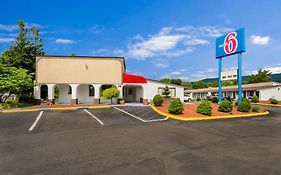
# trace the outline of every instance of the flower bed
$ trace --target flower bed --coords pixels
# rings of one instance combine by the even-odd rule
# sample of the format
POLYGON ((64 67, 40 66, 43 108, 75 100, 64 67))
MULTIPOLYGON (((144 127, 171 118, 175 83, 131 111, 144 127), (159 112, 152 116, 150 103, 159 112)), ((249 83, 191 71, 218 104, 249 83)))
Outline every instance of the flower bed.
MULTIPOLYGON (((237 111, 237 107, 235 105, 233 108, 232 112, 227 113, 218 111, 219 105, 215 103, 212 104, 212 115, 210 116, 203 115, 196 112, 198 106, 199 105, 194 103, 192 104, 184 104, 184 109, 183 114, 177 115, 180 117, 188 118, 197 117, 205 117, 220 116, 224 116, 244 114, 256 114, 256 112, 241 112, 237 111)), ((168 104, 164 104, 161 106, 155 107, 159 110, 165 113, 169 113, 168 110, 169 105, 168 104)), ((261 110, 260 112, 265 112, 261 110)))

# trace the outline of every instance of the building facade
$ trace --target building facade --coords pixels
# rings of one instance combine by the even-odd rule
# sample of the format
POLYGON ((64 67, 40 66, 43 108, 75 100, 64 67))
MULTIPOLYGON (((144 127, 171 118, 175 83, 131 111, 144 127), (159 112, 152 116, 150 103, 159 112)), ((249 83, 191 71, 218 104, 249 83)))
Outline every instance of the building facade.
MULTIPOLYGON (((266 101, 270 99, 270 98, 274 98, 278 100, 281 100, 281 83, 275 82, 266 82, 264 83, 259 83, 247 84, 243 85, 242 90, 243 88, 243 97, 248 98, 250 98, 255 95, 259 97, 259 100, 264 101, 266 101)), ((205 88, 203 89, 202 89, 185 90, 185 96, 187 96, 191 98, 189 99, 194 99, 198 98, 205 99, 209 97, 219 96, 218 95, 218 88, 205 88)), ((238 98, 238 87, 236 86, 227 86, 222 88, 222 94, 223 98, 228 96, 232 98, 237 100, 238 98)))
POLYGON ((34 88, 34 92, 36 99, 42 99, 43 91, 44 87, 47 92, 47 98, 51 103, 55 103, 55 98, 57 103, 71 104, 96 103, 94 104, 103 103, 108 103, 109 101, 102 98, 102 91, 113 86, 115 86, 120 92, 119 98, 123 99, 127 102, 141 102, 146 104, 151 101, 156 94, 162 94, 162 91, 167 85, 170 90, 170 96, 180 98, 183 102, 184 94, 184 87, 182 86, 164 83, 154 80, 147 79, 141 76, 126 74, 126 69, 124 57, 98 57, 76 56, 41 56, 36 58, 36 87, 34 88))

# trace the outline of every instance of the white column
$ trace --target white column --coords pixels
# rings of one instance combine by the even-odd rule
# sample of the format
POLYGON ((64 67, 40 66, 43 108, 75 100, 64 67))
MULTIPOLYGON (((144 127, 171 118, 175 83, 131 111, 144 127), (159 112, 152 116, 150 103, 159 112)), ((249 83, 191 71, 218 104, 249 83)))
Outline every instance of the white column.
POLYGON ((48 100, 54 100, 54 94, 55 84, 47 84, 48 90, 48 100))
POLYGON ((100 91, 101 85, 99 84, 92 84, 92 85, 94 88, 95 92, 94 101, 93 100, 94 104, 99 104, 100 102, 100 91))
POLYGON ((117 89, 121 92, 120 93, 118 98, 123 98, 123 85, 116 85, 117 89))
POLYGON ((78 93, 77 92, 79 84, 69 84, 71 87, 71 104, 78 104, 78 93))
POLYGON ((35 99, 41 99, 41 85, 38 85, 34 86, 34 95, 35 99))

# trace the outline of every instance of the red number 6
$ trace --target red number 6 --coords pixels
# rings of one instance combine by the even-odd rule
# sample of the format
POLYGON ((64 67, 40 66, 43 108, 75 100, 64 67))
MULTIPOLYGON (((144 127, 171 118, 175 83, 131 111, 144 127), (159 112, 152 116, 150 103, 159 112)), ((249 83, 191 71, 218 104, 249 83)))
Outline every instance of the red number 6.
POLYGON ((230 54, 234 53, 236 50, 238 46, 238 42, 236 38, 237 34, 236 32, 232 32, 228 34, 225 38, 224 45, 224 49, 225 53, 230 54))

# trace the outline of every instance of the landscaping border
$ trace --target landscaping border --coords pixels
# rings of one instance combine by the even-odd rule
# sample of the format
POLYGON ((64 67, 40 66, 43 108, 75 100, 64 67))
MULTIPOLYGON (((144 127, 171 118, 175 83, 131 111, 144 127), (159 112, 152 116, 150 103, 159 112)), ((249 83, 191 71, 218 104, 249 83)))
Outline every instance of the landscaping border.
POLYGON ((111 106, 109 105, 102 105, 98 106, 87 106, 89 107, 82 106, 78 107, 80 106, 74 107, 67 107, 63 108, 65 107, 51 108, 47 108, 31 109, 12 109, 4 110, 0 111, 0 112, 5 113, 19 113, 30 112, 47 111, 57 111, 70 110, 87 109, 100 109, 111 108, 111 106))
POLYGON ((187 118, 171 114, 163 112, 157 109, 155 106, 151 105, 149 106, 156 112, 161 115, 172 118, 173 119, 184 121, 194 121, 207 120, 224 119, 238 118, 247 117, 254 117, 268 115, 269 113, 268 111, 262 112, 251 114, 232 115, 218 116, 201 117, 197 117, 187 118))
POLYGON ((250 104, 255 105, 268 106, 277 107, 281 107, 281 104, 271 104, 257 103, 252 103, 250 104))

